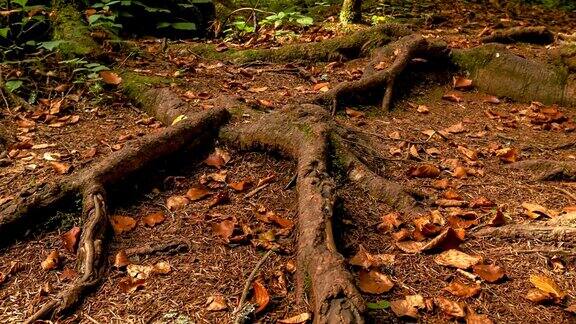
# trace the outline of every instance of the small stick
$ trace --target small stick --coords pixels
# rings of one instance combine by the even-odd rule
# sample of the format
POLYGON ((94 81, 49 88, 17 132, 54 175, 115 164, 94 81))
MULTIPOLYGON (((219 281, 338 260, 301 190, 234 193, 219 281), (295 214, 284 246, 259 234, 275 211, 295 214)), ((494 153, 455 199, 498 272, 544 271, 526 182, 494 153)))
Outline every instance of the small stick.
POLYGON ((262 190, 270 185, 270 183, 266 183, 262 185, 257 187, 245 195, 245 198, 249 198, 255 195, 262 190))
MULTIPOLYGON (((234 314, 238 313, 244 306, 247 297, 250 290, 251 285, 259 270, 262 266, 266 260, 273 252, 273 250, 268 250, 262 257, 250 274, 244 286, 244 288, 240 299, 238 305, 239 306, 235 309, 234 314)), ((238 319, 234 322, 238 323, 238 319)))
POLYGON ((284 190, 287 190, 294 186, 296 183, 297 177, 297 173, 294 173, 293 177, 290 180, 284 188, 284 190))

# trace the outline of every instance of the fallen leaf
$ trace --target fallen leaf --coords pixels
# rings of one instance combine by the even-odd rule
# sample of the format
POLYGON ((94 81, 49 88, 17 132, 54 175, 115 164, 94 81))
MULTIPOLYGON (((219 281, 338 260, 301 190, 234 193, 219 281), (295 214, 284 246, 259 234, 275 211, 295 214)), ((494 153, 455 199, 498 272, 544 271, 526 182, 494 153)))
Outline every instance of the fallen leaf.
POLYGON ((471 201, 470 206, 472 208, 480 208, 495 207, 496 205, 496 203, 495 203, 489 199, 483 196, 480 196, 471 201))
POLYGON ((493 96, 487 96, 483 101, 483 102, 493 104, 499 104, 501 102, 497 97, 493 96))
POLYGON ((225 164, 224 160, 221 156, 216 153, 211 153, 204 161, 204 163, 209 166, 215 167, 219 169, 221 169, 225 164))
POLYGON ((393 288, 394 284, 389 277, 377 271, 373 270, 369 271, 361 270, 359 274, 359 286, 360 290, 366 293, 375 294, 381 294, 389 291, 393 288))
POLYGON ((311 319, 311 314, 309 313, 303 313, 289 318, 281 319, 278 320, 278 323, 285 324, 298 324, 303 323, 311 319))
POLYGON ((501 161, 507 164, 513 163, 518 161, 519 151, 513 148, 504 148, 496 151, 496 156, 500 158, 501 161))
POLYGON ((258 307, 255 312, 255 313, 259 313, 265 309, 268 304, 270 300, 270 296, 267 290, 264 286, 260 281, 257 280, 253 282, 254 298, 255 302, 258 306, 258 307))
POLYGON ((417 108, 417 112, 420 113, 425 114, 429 113, 429 108, 427 106, 423 105, 419 105, 417 108))
POLYGON ((550 293, 543 291, 539 289, 531 289, 525 294, 525 298, 535 303, 540 304, 550 302, 554 300, 554 297, 550 293))
POLYGON ((175 195, 177 196, 172 196, 168 198, 166 204, 167 208, 171 211, 179 210, 185 207, 190 202, 188 198, 184 196, 179 196, 175 195))
POLYGON ((433 165, 429 164, 425 164, 415 167, 411 167, 408 171, 408 175, 412 177, 429 178, 434 178, 439 176, 440 172, 439 168, 433 165))
POLYGON ((197 201, 202 199, 210 195, 210 191, 205 188, 200 186, 196 186, 189 189, 186 194, 186 198, 187 198, 191 201, 197 201))
POLYGON ((458 103, 463 101, 463 98, 459 95, 454 93, 450 93, 442 96, 442 99, 449 101, 458 103))
POLYGON ((42 269, 47 271, 52 270, 58 267, 59 265, 59 255, 58 251, 54 250, 49 253, 49 254, 44 261, 41 262, 41 265, 42 269))
POLYGON ((62 162, 52 161, 48 163, 50 164, 50 165, 57 173, 62 174, 66 174, 71 170, 71 166, 68 164, 62 162))
POLYGON ((401 226, 402 222, 400 219, 400 214, 397 212, 393 212, 380 217, 381 222, 377 225, 377 229, 383 231, 389 231, 393 229, 395 229, 401 226))
POLYGON ((125 267, 131 263, 125 251, 123 250, 121 250, 117 252, 114 259, 114 267, 119 269, 125 267))
POLYGON ((458 76, 453 78, 453 88, 457 90, 467 90, 472 88, 473 86, 473 84, 472 80, 466 78, 461 76, 458 76))
POLYGON ((132 277, 138 279, 148 279, 153 272, 153 266, 145 265, 130 264, 126 266, 126 268, 127 274, 132 277))
POLYGON ((468 174, 468 172, 466 168, 462 166, 457 166, 454 170, 453 175, 454 177, 459 179, 466 178, 468 174))
POLYGON ((251 188, 252 184, 250 181, 241 181, 237 182, 234 182, 228 183, 229 188, 230 187, 234 190, 238 192, 242 192, 250 188, 251 188))
POLYGON ((565 310, 568 312, 576 315, 576 303, 572 303, 572 304, 568 306, 565 310))
POLYGON ((443 297, 438 297, 436 298, 435 299, 435 303, 442 311, 445 314, 452 317, 461 318, 465 317, 466 314, 464 308, 458 303, 450 300, 443 297))
POLYGON ((60 280, 65 282, 67 281, 71 281, 75 280, 78 274, 77 273, 75 270, 69 268, 65 268, 62 272, 59 278, 60 280))
POLYGON ((329 90, 329 82, 324 82, 322 83, 318 83, 313 86, 313 91, 325 92, 329 90))
POLYGON ((169 263, 165 261, 160 261, 155 264, 152 269, 152 273, 157 274, 165 275, 170 273, 172 270, 172 269, 169 263))
POLYGON ((231 218, 218 223, 214 223, 212 224, 212 228, 213 232, 225 240, 228 241, 231 236, 232 236, 234 229, 237 223, 235 218, 231 218))
POLYGON ((426 307, 425 305, 424 298, 420 295, 410 295, 401 300, 397 300, 391 301, 391 308, 394 313, 399 317, 406 317, 417 318, 419 317, 418 310, 426 307))
POLYGON ((360 118, 365 116, 365 113, 360 111, 355 110, 350 108, 346 108, 345 112, 348 117, 355 118, 360 118))
POLYGON ((276 224, 282 228, 286 228, 289 229, 293 227, 295 223, 291 220, 282 217, 273 212, 268 212, 266 215, 267 220, 276 224))
POLYGON ((221 191, 214 195, 213 197, 208 204, 208 207, 214 207, 218 205, 224 204, 229 202, 230 200, 229 196, 227 191, 221 191))
POLYGON ((224 297, 220 295, 215 295, 217 296, 209 296, 205 304, 206 306, 207 304, 206 310, 211 311, 219 311, 226 310, 228 307, 227 303, 224 297))
POLYGON ((556 299, 560 300, 564 298, 567 294, 561 289, 553 279, 547 276, 543 275, 530 275, 530 282, 537 288, 542 291, 550 294, 556 299))
POLYGON ((443 131, 447 133, 456 134, 465 132, 466 130, 462 122, 461 122, 444 129, 443 131))
POLYGON ((488 226, 497 227, 501 226, 506 224, 506 220, 503 212, 499 209, 497 209, 493 214, 493 216, 488 220, 487 224, 488 226))
POLYGON ((448 188, 450 184, 450 183, 448 179, 440 179, 433 182, 432 185, 435 189, 439 189, 443 190, 448 188))
POLYGON ((102 78, 103 82, 109 85, 118 85, 122 82, 122 78, 115 73, 111 71, 106 70, 104 71, 100 71, 99 75, 102 78))
POLYGON ((473 265, 473 272, 480 277, 486 281, 492 283, 497 282, 505 276, 505 271, 502 267, 492 264, 486 265, 480 264, 482 265, 473 265))
POLYGON ((350 259, 349 264, 362 267, 367 270, 372 267, 378 267, 386 265, 386 266, 390 266, 394 264, 395 256, 391 254, 379 254, 373 255, 368 252, 363 246, 364 245, 359 245, 358 252, 350 259))
POLYGON ((163 212, 156 212, 148 215, 142 218, 143 223, 150 227, 152 227, 163 222, 164 222, 165 218, 166 218, 163 212))
POLYGON ((433 239, 428 242, 422 247, 421 251, 440 250, 447 250, 456 248, 464 241, 463 235, 464 231, 460 229, 456 230, 450 227, 449 227, 433 239))
POLYGON ((435 257, 434 261, 440 265, 453 267, 461 269, 467 269, 477 264, 482 260, 482 256, 471 256, 463 252, 453 249, 445 251, 435 257))
POLYGON ((541 217, 546 217, 551 218, 555 216, 554 213, 553 213, 546 208, 540 205, 531 203, 523 203, 522 206, 525 210, 525 214, 531 218, 533 219, 537 219, 541 217))
POLYGON ((459 152, 463 155, 468 159, 472 161, 476 161, 478 158, 478 154, 475 150, 469 149, 463 146, 458 146, 457 148, 458 152, 459 152))
POLYGON ((120 280, 118 285, 120 289, 121 290, 125 293, 133 293, 139 289, 144 287, 146 283, 146 279, 137 279, 129 277, 125 277, 120 280))
POLYGON ((467 298, 475 296, 479 294, 481 290, 481 288, 479 284, 475 283, 468 285, 463 284, 456 281, 453 281, 446 287, 443 289, 458 297, 465 298, 467 298))
POLYGON ((66 250, 71 253, 75 253, 78 242, 80 235, 81 230, 80 227, 74 227, 65 233, 61 235, 61 239, 66 250))
POLYGON ((127 216, 123 216, 115 215, 110 218, 111 224, 115 234, 122 234, 122 233, 130 231, 135 228, 136 224, 136 220, 134 218, 127 216))

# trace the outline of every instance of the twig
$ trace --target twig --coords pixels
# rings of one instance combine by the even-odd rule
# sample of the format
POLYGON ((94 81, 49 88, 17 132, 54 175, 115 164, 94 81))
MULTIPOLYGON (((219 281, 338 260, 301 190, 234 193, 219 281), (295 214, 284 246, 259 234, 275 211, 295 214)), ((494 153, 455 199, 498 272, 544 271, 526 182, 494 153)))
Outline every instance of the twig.
MULTIPOLYGON (((250 274, 245 283, 243 291, 237 307, 233 313, 236 314, 243 308, 251 286, 254 279, 262 266, 266 260, 273 252, 273 250, 268 250, 262 257, 250 274)), ((236 318, 235 323, 238 323, 239 318, 236 318)))
POLYGON ((294 186, 296 184, 297 176, 297 172, 296 172, 284 188, 284 190, 287 190, 294 186))
POLYGON ((244 197, 245 198, 249 198, 255 195, 265 188, 269 186, 270 184, 271 183, 267 183, 257 187, 251 191, 247 193, 244 197))

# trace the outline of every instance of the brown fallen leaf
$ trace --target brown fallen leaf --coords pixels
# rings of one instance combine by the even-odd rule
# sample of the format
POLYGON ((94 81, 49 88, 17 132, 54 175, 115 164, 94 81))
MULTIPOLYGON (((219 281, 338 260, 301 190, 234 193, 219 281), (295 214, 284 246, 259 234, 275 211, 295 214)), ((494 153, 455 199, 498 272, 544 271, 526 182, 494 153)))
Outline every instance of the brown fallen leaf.
POLYGON ((541 304, 551 302, 555 299, 554 298, 550 293, 543 291, 539 289, 530 289, 525 295, 524 297, 529 300, 537 304, 541 304))
POLYGON ((481 278, 488 282, 493 283, 498 281, 505 276, 505 270, 501 267, 494 264, 489 264, 487 265, 482 264, 478 265, 473 265, 473 272, 481 278))
POLYGON ((439 189, 442 190, 446 189, 450 186, 450 182, 449 180, 445 178, 446 179, 441 179, 434 181, 432 185, 435 189, 439 189))
POLYGON ((125 277, 120 280, 118 285, 121 291, 125 293, 133 293, 139 289, 145 287, 146 283, 146 279, 140 279, 129 277, 125 277))
POLYGON ((329 82, 324 82, 322 83, 318 83, 313 86, 313 91, 325 92, 329 90, 329 82))
POLYGON ((214 195, 212 199, 209 201, 208 206, 209 207, 211 208, 216 206, 230 202, 230 200, 229 195, 227 191, 221 191, 214 195))
POLYGON ((80 227, 74 227, 65 233, 61 235, 61 239, 65 249, 69 252, 71 253, 75 253, 80 235, 81 230, 80 227))
POLYGON ((228 241, 232 235, 235 227, 237 223, 236 219, 232 217, 233 218, 227 219, 218 223, 214 223, 212 224, 212 228, 213 232, 222 238, 226 241, 228 241))
POLYGON ((542 291, 551 295, 558 300, 562 300, 567 295, 558 285, 553 279, 547 276, 543 275, 536 275, 532 274, 534 275, 530 275, 530 282, 537 288, 542 291))
POLYGON ((209 296, 205 304, 207 306, 205 310, 212 311, 219 311, 226 310, 228 307, 227 303, 224 297, 220 295, 215 295, 217 296, 209 296))
POLYGON ((368 252, 363 246, 364 245, 359 245, 359 249, 357 253, 350 259, 349 264, 362 267, 367 270, 372 267, 378 267, 386 265, 386 266, 390 266, 394 264, 395 256, 391 254, 379 254, 373 255, 368 252))
POLYGON ((133 218, 129 216, 125 216, 115 215, 110 218, 110 221, 115 234, 121 234, 125 232, 128 232, 135 228, 136 224, 136 220, 133 218))
POLYGON ((464 167, 462 166, 458 166, 454 169, 453 174, 453 176, 456 178, 461 179, 466 178, 468 174, 468 170, 464 167))
POLYGON ((475 296, 479 294, 481 290, 480 284, 474 283, 470 285, 463 284, 456 281, 453 281, 446 287, 443 289, 458 297, 465 298, 467 298, 475 296))
POLYGON ((458 303, 450 300, 443 297, 436 297, 434 300, 436 305, 441 309, 443 313, 447 315, 452 317, 461 318, 465 317, 466 314, 464 308, 458 303))
POLYGON ((479 196, 470 202, 470 207, 473 208, 482 208, 495 207, 496 205, 496 203, 495 203, 489 199, 483 196, 479 196))
POLYGON ((434 205, 442 207, 466 207, 470 204, 467 201, 450 199, 439 199, 434 202, 434 205))
POLYGON ((429 108, 425 105, 418 105, 417 110, 418 113, 426 114, 429 113, 429 108))
POLYGON ((424 242, 406 241, 399 241, 401 242, 396 242, 395 245, 401 250, 407 253, 416 253, 421 252, 425 244, 424 242))
POLYGON ((75 280, 78 274, 77 273, 74 269, 69 268, 65 268, 62 272, 59 278, 60 280, 64 282, 71 281, 75 280))
POLYGON ((349 108, 347 108, 346 107, 345 112, 348 117, 355 118, 361 118, 365 116, 365 113, 360 111, 349 108))
POLYGON ((266 213, 266 218, 267 220, 276 224, 282 228, 290 229, 294 226, 294 222, 291 220, 284 218, 280 216, 274 212, 271 211, 266 213))
POLYGON ((494 324, 494 323, 487 315, 483 314, 477 314, 474 310, 469 307, 468 306, 467 312, 466 319, 465 317, 466 323, 467 324, 494 324))
POLYGON ((311 319, 311 314, 309 313, 304 313, 291 317, 283 319, 279 319, 278 322, 278 323, 285 324, 298 324, 306 322, 311 319))
POLYGON ((118 269, 128 266, 131 263, 125 251, 126 250, 121 250, 116 253, 113 266, 118 269))
POLYGON ((483 101, 483 102, 493 104, 500 104, 501 101, 496 97, 494 96, 487 96, 483 101))
POLYGON ((467 148, 463 146, 458 146, 457 148, 458 152, 459 152, 463 155, 468 159, 472 161, 474 161, 478 160, 478 152, 474 150, 467 148))
POLYGON ((459 95, 454 93, 450 93, 442 96, 442 99, 445 100, 458 103, 463 101, 463 98, 459 95))
POLYGON ((47 271, 55 269, 59 266, 59 259, 60 257, 58 251, 54 250, 49 253, 49 254, 44 261, 41 262, 41 265, 42 269, 47 271))
POLYGON ((242 192, 252 187, 252 183, 249 181, 240 181, 238 182, 234 182, 228 183, 228 186, 237 192, 242 192))
POLYGON ((464 240, 463 236, 465 232, 461 229, 454 229, 449 227, 433 239, 428 242, 422 247, 421 251, 442 250, 442 251, 457 248, 464 240))
POLYGON ((359 274, 359 286, 360 290, 366 293, 375 294, 381 294, 389 291, 393 288, 394 284, 389 277, 377 271, 373 270, 369 271, 361 270, 359 274))
POLYGON ((433 165, 429 164, 424 164, 416 167, 411 167, 408 171, 408 175, 412 177, 429 178, 434 178, 439 176, 440 174, 440 169, 437 167, 433 165))
POLYGON ((126 271, 128 275, 134 278, 139 279, 148 279, 153 272, 153 266, 147 265, 130 264, 126 266, 126 271))
POLYGON ((268 304, 270 300, 270 296, 267 290, 262 283, 258 280, 257 280, 253 282, 254 298, 254 300, 258 307, 255 312, 255 313, 259 313, 265 309, 268 304))
POLYGON ((196 186, 191 188, 186 192, 186 198, 187 198, 191 201, 197 201, 202 199, 210 195, 210 191, 205 188, 206 187, 200 186, 196 186))
POLYGON ((501 226, 506 224, 506 219, 504 213, 499 209, 497 209, 492 215, 492 217, 488 220, 487 224, 488 226, 497 227, 501 226))
POLYGON ((172 267, 171 266, 168 262, 164 261, 158 261, 152 268, 152 273, 155 274, 165 275, 170 273, 172 271, 172 267))
POLYGON ((496 156, 500 158, 500 160, 506 164, 508 164, 516 162, 519 160, 519 151, 513 148, 504 148, 496 151, 496 156))
POLYGON ((122 82, 122 78, 115 73, 111 71, 106 70, 104 71, 100 71, 99 74, 105 84, 112 85, 118 85, 122 82))
POLYGON ((453 88, 457 90, 468 90, 472 88, 473 87, 473 83, 471 79, 468 79, 464 77, 460 76, 455 76, 453 79, 453 88))
POLYGON ((426 307, 424 299, 421 295, 410 295, 401 300, 395 300, 391 301, 391 308, 394 313, 399 317, 409 317, 415 319, 419 317, 418 310, 426 307))
POLYGON ((576 315, 576 303, 572 303, 572 304, 568 306, 565 310, 568 312, 573 314, 576 315))
POLYGON ((401 217, 400 213, 396 212, 393 212, 380 217, 381 222, 377 225, 377 229, 381 231, 389 231, 393 229, 395 229, 401 226, 402 222, 400 219, 401 217))
POLYGON ((148 215, 142 218, 142 222, 146 225, 150 227, 152 227, 163 222, 166 218, 166 217, 163 212, 156 212, 148 215))
POLYGON ((457 134, 461 133, 466 132, 466 128, 464 126, 462 122, 461 122, 444 129, 443 131, 447 133, 453 134, 457 134))
POLYGON ((482 260, 482 256, 472 256, 460 251, 453 249, 445 251, 435 257, 434 261, 440 265, 453 267, 461 269, 467 269, 477 264, 482 260))
POLYGON ((556 216, 556 214, 549 210, 547 208, 537 204, 529 203, 526 202, 522 204, 522 206, 525 210, 525 214, 531 218, 533 219, 537 219, 543 217, 545 217, 552 218, 556 216))
POLYGON ((190 202, 188 198, 184 196, 180 196, 176 195, 168 198, 166 204, 167 207, 170 211, 174 211, 179 210, 183 208, 189 204, 190 202))
POLYGON ((215 167, 219 169, 223 167, 225 164, 224 160, 221 156, 216 153, 211 153, 204 161, 204 163, 209 166, 215 167))
POLYGON ((71 166, 68 164, 62 162, 52 161, 48 163, 50 164, 50 166, 58 173, 62 175, 65 174, 69 173, 70 169, 71 171, 71 166))

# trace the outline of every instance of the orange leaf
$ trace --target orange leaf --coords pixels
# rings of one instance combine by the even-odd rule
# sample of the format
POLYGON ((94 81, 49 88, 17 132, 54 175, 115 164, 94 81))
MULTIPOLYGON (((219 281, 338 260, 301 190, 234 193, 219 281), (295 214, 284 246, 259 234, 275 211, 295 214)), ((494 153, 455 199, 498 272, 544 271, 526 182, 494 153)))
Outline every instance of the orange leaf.
POLYGON ((203 187, 197 186, 198 187, 193 187, 188 190, 186 194, 186 197, 191 201, 195 201, 200 200, 210 195, 210 193, 207 189, 203 187))
POLYGON ((253 282, 254 296, 255 303, 258 304, 258 308, 256 309, 255 313, 259 313, 265 309, 269 302, 270 298, 269 294, 267 290, 259 280, 253 282))
POLYGON ((305 322, 311 319, 311 317, 310 313, 303 313, 292 317, 278 320, 278 323, 285 324, 300 324, 305 322))
POLYGON ((391 308, 394 313, 399 317, 406 317, 417 318, 419 317, 418 310, 425 308, 425 304, 424 299, 421 295, 410 295, 401 300, 397 300, 391 301, 391 308))
POLYGON ((71 253, 75 253, 79 238, 81 229, 78 227, 74 227, 60 236, 63 243, 65 249, 71 253))
POLYGON ((473 87, 473 83, 472 80, 459 76, 453 78, 453 85, 454 89, 461 90, 467 90, 472 88, 473 87))
POLYGON ((363 267, 364 269, 368 269, 372 267, 378 267, 386 265, 393 265, 395 258, 395 256, 390 254, 379 254, 373 255, 368 252, 362 245, 359 245, 359 249, 356 255, 351 258, 349 262, 352 265, 363 267))
POLYGON ((394 284, 389 277, 379 272, 374 270, 370 271, 361 270, 359 276, 359 286, 360 290, 366 293, 375 294, 381 294, 387 292, 393 288, 394 284))
POLYGON ((118 285, 121 290, 125 293, 133 293, 139 289, 144 287, 146 283, 146 279, 140 279, 128 277, 123 277, 120 281, 118 285))
POLYGON ((58 251, 54 250, 50 252, 50 253, 45 260, 41 262, 41 266, 43 270, 51 270, 57 268, 59 265, 59 255, 58 251))
POLYGON ((551 294, 554 298, 559 299, 563 299, 566 295, 557 284, 554 280, 546 276, 542 275, 530 275, 530 281, 535 287, 544 292, 551 294))
POLYGON ((136 226, 136 222, 134 218, 127 216, 121 216, 115 215, 117 216, 112 216, 110 219, 115 234, 122 234, 123 232, 127 232, 132 230, 136 226))
POLYGON ((113 266, 116 268, 120 268, 125 267, 131 263, 127 256, 125 251, 123 250, 121 250, 116 253, 113 266))
POLYGON ((467 298, 475 296, 480 293, 481 289, 480 285, 476 283, 474 283, 471 285, 467 285, 454 281, 451 283, 446 287, 443 289, 458 297, 465 298, 467 298))
POLYGON ((463 252, 454 249, 450 249, 441 253, 434 259, 437 264, 445 266, 449 266, 461 269, 467 269, 481 261, 483 257, 477 256, 471 256, 463 252))
POLYGON ((436 297, 435 300, 436 305, 447 315, 454 317, 461 318, 465 317, 465 312, 462 306, 458 303, 442 297, 436 297))
POLYGON ((150 214, 142 218, 142 220, 147 226, 152 227, 163 222, 166 218, 163 212, 156 212, 151 214, 150 214))
POLYGON ((424 164, 417 167, 411 167, 408 171, 408 175, 412 177, 429 178, 434 178, 439 176, 440 175, 440 171, 436 166, 429 164, 424 164))
POLYGON ((99 75, 103 80, 103 82, 109 85, 118 85, 122 82, 122 78, 115 73, 110 71, 106 71, 100 71, 99 75))
POLYGON ((62 162, 52 161, 48 163, 51 165, 51 166, 57 173, 62 174, 66 174, 71 170, 71 166, 68 164, 62 162))
POLYGON ((234 190, 238 192, 242 192, 250 188, 252 184, 251 183, 250 181, 238 181, 240 182, 236 182, 228 183, 228 186, 232 188, 234 190))
POLYGON ((501 279, 505 276, 505 271, 502 267, 492 264, 488 265, 473 265, 473 272, 480 277, 486 281, 492 283, 496 282, 501 279))
POLYGON ((167 207, 170 211, 173 211, 181 209, 187 205, 189 204, 189 200, 187 197, 183 196, 172 196, 167 199, 166 205, 167 207))
POLYGON ((235 218, 231 218, 223 221, 219 223, 214 223, 212 224, 212 228, 213 232, 225 240, 228 241, 229 239, 232 235, 235 227, 237 223, 235 218))

